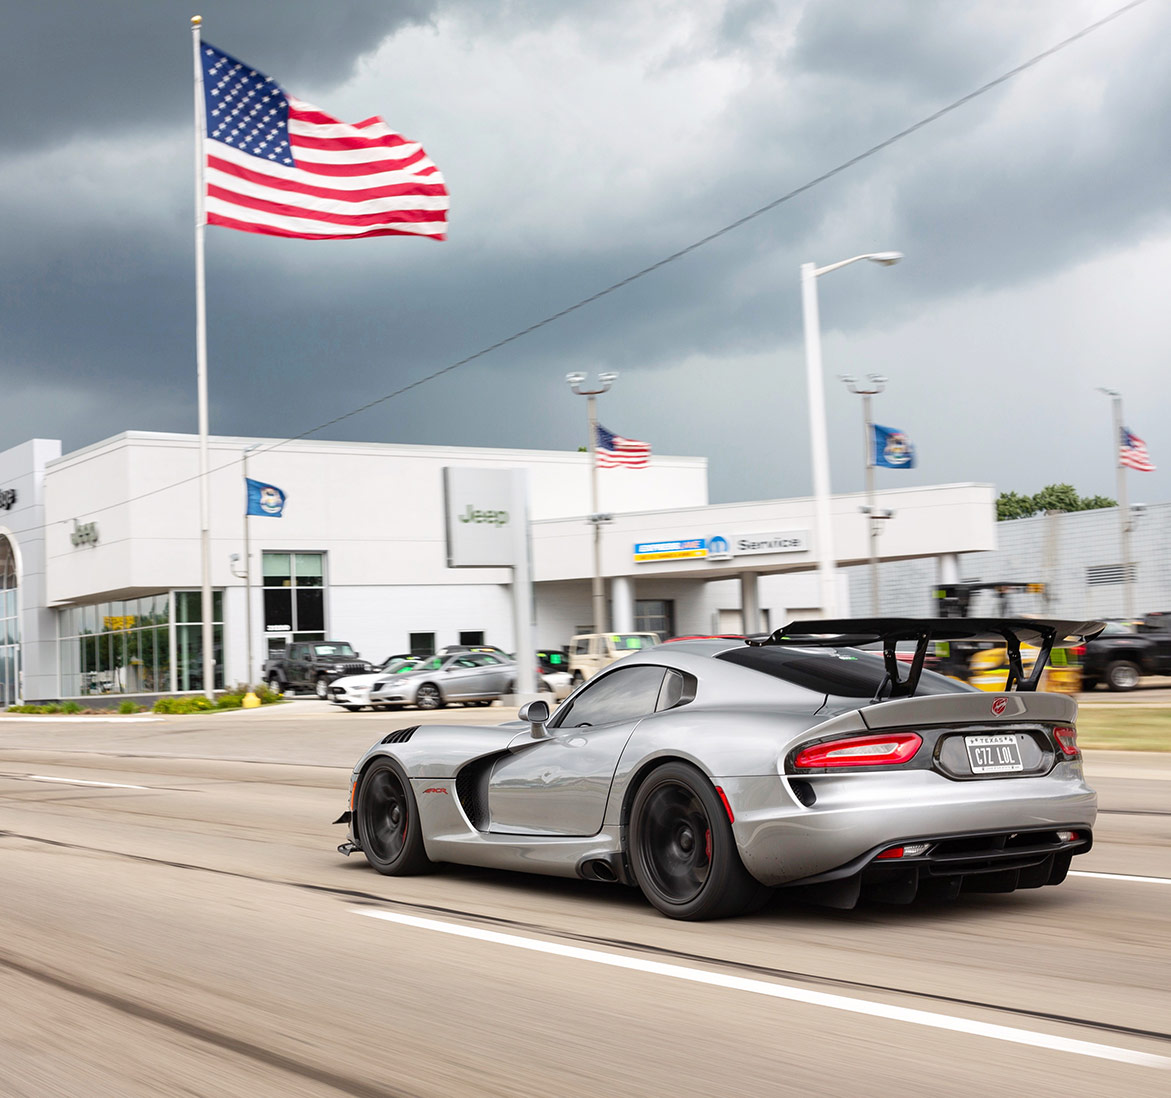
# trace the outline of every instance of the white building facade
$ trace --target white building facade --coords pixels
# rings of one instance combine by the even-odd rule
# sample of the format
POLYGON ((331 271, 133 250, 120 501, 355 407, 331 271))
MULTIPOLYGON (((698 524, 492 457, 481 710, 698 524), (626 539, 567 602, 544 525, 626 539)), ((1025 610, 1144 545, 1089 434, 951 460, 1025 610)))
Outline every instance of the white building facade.
MULTIPOLYGON (((292 640, 344 639, 374 662, 396 653, 437 651, 450 643, 488 643, 514 650, 509 568, 450 568, 447 564, 443 471, 446 467, 524 468, 528 479, 537 648, 561 648, 577 633, 591 631, 592 540, 589 457, 586 453, 213 437, 209 446, 216 687, 259 681, 262 662, 292 640), (248 659, 248 588, 244 576, 244 451, 248 448, 248 475, 288 494, 282 518, 251 516, 251 668, 248 659)), ((0 702, 202 691, 198 450, 196 436, 131 431, 63 456, 58 441, 33 440, 0 454, 0 702)), ((818 615, 813 508, 809 499, 709 505, 706 458, 655 456, 649 468, 601 471, 599 509, 614 516, 604 528, 602 563, 614 631, 650 629, 665 635, 772 628, 795 616, 818 615)), ((897 511, 881 540, 884 560, 954 555, 996 548, 993 491, 989 485, 953 485, 882 493, 882 505, 897 511)), ((834 498, 835 539, 842 565, 864 560, 867 539, 857 496, 834 498)), ((844 609, 849 585, 842 578, 840 600, 844 609)))

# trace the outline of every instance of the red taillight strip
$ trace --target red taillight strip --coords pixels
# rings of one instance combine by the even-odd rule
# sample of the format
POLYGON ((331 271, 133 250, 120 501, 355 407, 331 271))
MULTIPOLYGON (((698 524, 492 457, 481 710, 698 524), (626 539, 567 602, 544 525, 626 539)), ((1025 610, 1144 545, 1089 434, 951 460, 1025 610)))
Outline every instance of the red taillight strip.
POLYGON ((1060 726, 1053 729, 1054 736, 1058 746, 1063 755, 1068 758, 1078 757, 1080 753, 1076 740, 1077 735, 1076 728, 1067 726, 1060 726))
POLYGON ((922 744, 922 737, 912 732, 897 732, 883 735, 856 736, 823 742, 802 749, 792 761, 795 769, 838 768, 903 764, 913 758, 922 744))

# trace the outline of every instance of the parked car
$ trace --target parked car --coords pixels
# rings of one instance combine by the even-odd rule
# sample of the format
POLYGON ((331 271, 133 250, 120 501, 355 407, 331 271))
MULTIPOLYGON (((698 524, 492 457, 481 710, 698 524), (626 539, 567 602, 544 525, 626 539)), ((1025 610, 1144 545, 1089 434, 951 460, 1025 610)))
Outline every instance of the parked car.
POLYGON ((372 663, 360 659, 358 654, 348 642, 330 641, 293 642, 288 645, 283 655, 267 660, 264 666, 263 677, 272 691, 278 693, 290 690, 311 690, 321 699, 328 698, 328 685, 338 677, 374 671, 372 663))
POLYGON ((516 674, 516 664, 491 653, 465 651, 426 658, 420 665, 400 674, 378 677, 370 692, 371 704, 396 706, 415 705, 422 709, 438 709, 454 701, 470 704, 487 705, 497 698, 513 692, 516 674))
POLYGON ((374 671, 358 675, 348 675, 334 680, 328 686, 328 700, 352 712, 371 705, 370 694, 375 683, 388 675, 399 674, 412 669, 422 663, 425 657, 400 654, 388 658, 374 671))
POLYGON ((922 892, 935 899, 1059 885, 1075 857, 1092 849, 1097 795, 1085 782, 1072 697, 1034 692, 1050 647, 1079 645, 1101 622, 919 619, 796 622, 762 640, 695 640, 638 651, 584 685, 552 715, 543 699, 522 707, 519 721, 497 726, 434 724, 396 729, 376 742, 353 767, 348 808, 336 822, 350 825, 341 853, 361 852, 376 871, 394 876, 423 872, 434 863, 454 863, 635 885, 660 912, 677 919, 705 919, 751 910, 776 886, 833 907, 850 908, 861 898, 907 904, 922 892), (1042 647, 1036 677, 1006 676, 1006 691, 991 696, 922 668, 930 639, 986 641, 1008 638, 1042 647), (896 642, 914 640, 917 654, 909 667, 893 657, 896 642), (848 645, 866 640, 883 642, 884 653, 864 652, 848 645))
POLYGON ((541 650, 536 653, 537 662, 538 690, 547 690, 559 701, 566 697, 572 691, 574 684, 568 669, 568 652, 565 648, 556 650, 541 650))
MULTIPOLYGON (((1086 643, 1081 660, 1083 690, 1093 689, 1101 682, 1113 691, 1128 691, 1137 687, 1143 675, 1171 675, 1171 630, 1156 631, 1146 628, 1141 632, 1134 631, 1129 625, 1118 622, 1108 622, 1100 636, 1086 643)), ((1149 621, 1155 615, 1147 615, 1149 621)))
POLYGON ((651 632, 588 634, 572 636, 569 648, 569 669, 574 687, 591 678, 600 671, 622 657, 659 644, 658 634, 651 632))

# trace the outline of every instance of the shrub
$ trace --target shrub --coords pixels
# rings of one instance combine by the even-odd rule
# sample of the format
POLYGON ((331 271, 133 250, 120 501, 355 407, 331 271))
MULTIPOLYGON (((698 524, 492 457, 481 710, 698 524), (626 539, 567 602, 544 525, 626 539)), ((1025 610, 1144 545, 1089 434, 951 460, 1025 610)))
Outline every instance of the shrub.
POLYGON ((201 694, 182 697, 166 697, 158 699, 153 706, 153 711, 162 714, 190 714, 207 711, 214 708, 213 703, 201 694))
POLYGON ((69 714, 76 714, 81 712, 81 707, 76 701, 67 701, 62 706, 62 713, 69 714))
POLYGON ((121 702, 118 709, 119 714, 134 714, 140 712, 143 708, 129 698, 121 702))

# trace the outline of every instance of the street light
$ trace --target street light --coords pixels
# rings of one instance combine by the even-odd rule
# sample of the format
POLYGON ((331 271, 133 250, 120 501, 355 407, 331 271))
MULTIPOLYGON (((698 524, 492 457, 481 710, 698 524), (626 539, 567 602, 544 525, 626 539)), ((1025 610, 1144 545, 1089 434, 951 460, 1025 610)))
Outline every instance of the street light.
POLYGON ((871 412, 871 397, 884 391, 887 378, 878 374, 870 374, 864 383, 849 375, 840 375, 850 392, 863 398, 864 453, 866 504, 859 509, 867 516, 869 569, 871 593, 871 616, 879 616, 879 583, 877 541, 880 531, 880 521, 893 517, 893 510, 876 508, 875 501, 873 423, 871 412))
POLYGON ((606 603, 601 570, 601 525, 611 517, 599 513, 598 488, 598 472, 596 456, 597 426, 596 397, 608 391, 619 375, 614 372, 603 372, 598 375, 599 388, 587 389, 583 387, 587 377, 585 373, 575 372, 566 375, 566 380, 575 394, 587 396, 588 434, 588 448, 591 466, 591 513, 588 518, 594 529, 593 546, 593 580, 592 584, 593 632, 598 633, 607 632, 606 603))
POLYGON ((1122 396, 1120 391, 1105 387, 1097 387, 1098 391, 1111 398, 1113 417, 1113 449, 1116 465, 1116 478, 1120 526, 1120 546, 1122 555, 1123 615, 1128 619, 1133 617, 1133 563, 1131 559, 1131 534, 1133 526, 1127 499, 1126 469, 1122 462, 1122 439, 1123 423, 1122 396))
POLYGON ((860 255, 819 268, 813 263, 804 263, 800 268, 805 341, 812 469, 816 520, 820 604, 823 617, 836 616, 835 563, 832 527, 829 461, 816 277, 862 260, 868 260, 889 267, 903 258, 903 253, 888 251, 860 255))

